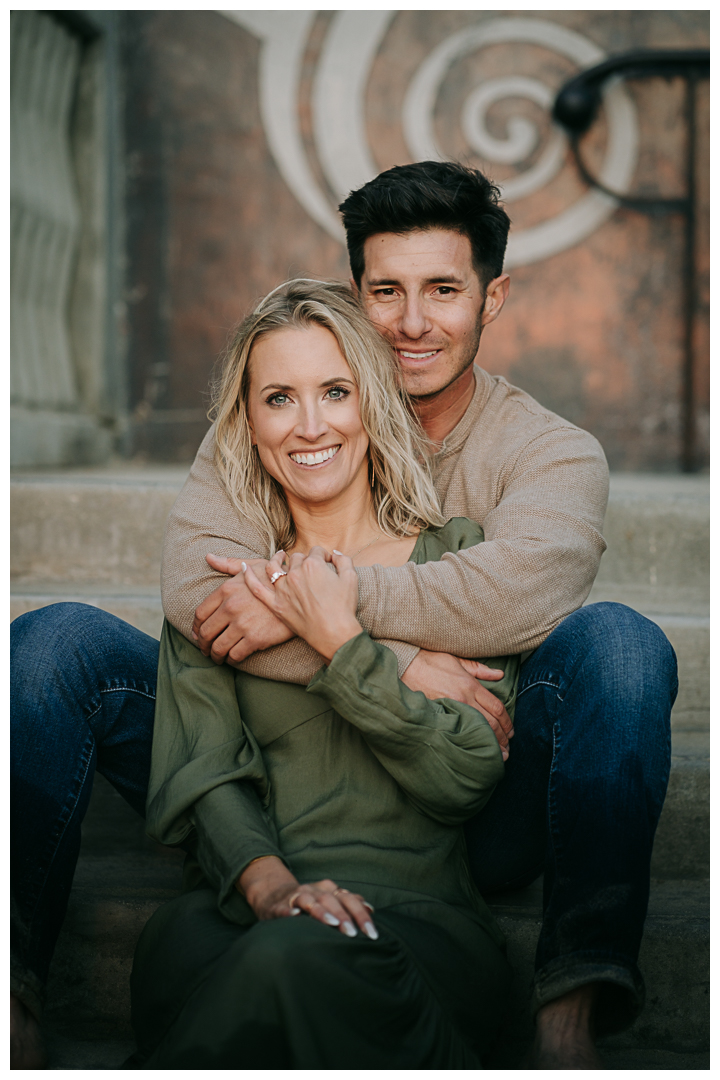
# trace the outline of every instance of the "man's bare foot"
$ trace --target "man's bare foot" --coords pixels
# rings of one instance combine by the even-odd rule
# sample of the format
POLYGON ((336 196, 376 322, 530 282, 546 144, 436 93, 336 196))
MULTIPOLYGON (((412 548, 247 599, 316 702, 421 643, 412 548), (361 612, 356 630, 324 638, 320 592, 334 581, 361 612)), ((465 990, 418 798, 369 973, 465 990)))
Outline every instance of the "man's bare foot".
POLYGON ((39 1024, 33 1015, 19 999, 11 994, 11 1015, 10 1020, 11 1036, 10 1069, 42 1069, 46 1067, 46 1054, 43 1036, 39 1024))
POLYGON ((548 1003, 539 1010, 536 1019, 536 1036, 530 1059, 530 1068, 551 1070, 572 1069, 603 1069, 604 1065, 595 1047, 594 1039, 593 1014, 598 988, 597 984, 586 984, 548 1003))

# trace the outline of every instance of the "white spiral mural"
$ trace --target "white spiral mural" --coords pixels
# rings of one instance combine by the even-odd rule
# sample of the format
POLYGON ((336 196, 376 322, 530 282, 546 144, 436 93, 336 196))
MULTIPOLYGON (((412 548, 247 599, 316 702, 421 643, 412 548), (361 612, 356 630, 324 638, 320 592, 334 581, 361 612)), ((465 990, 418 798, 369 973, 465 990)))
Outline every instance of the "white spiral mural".
MULTIPOLYGON (((338 201, 379 173, 367 140, 364 106, 371 67, 396 11, 339 11, 332 18, 314 75, 312 105, 314 147, 326 182, 338 201)), ((285 181, 309 215, 331 235, 344 243, 344 235, 335 205, 317 181, 307 157, 300 129, 298 106, 302 63, 311 29, 318 11, 226 11, 220 13, 253 33, 262 42, 259 78, 260 108, 269 147, 285 181)), ((402 106, 404 140, 414 160, 448 159, 436 136, 435 110, 441 88, 454 63, 489 46, 511 43, 540 45, 573 62, 579 70, 600 63, 607 55, 587 37, 548 20, 520 17, 487 19, 447 37, 422 61, 410 80, 402 106)), ((486 125, 487 110, 499 100, 525 98, 549 112, 558 89, 519 72, 483 81, 471 90, 461 107, 461 128, 470 148, 489 164, 518 165, 538 148, 542 133, 525 115, 509 118, 504 139, 492 135, 486 125)), ((530 264, 571 247, 592 234, 613 212, 618 202, 599 191, 590 191, 552 218, 511 233, 506 262, 508 267, 530 264)), ((598 175, 605 185, 621 193, 628 191, 636 166, 639 145, 634 105, 619 80, 606 84, 603 103, 607 122, 606 154, 598 175)), ((499 184, 508 205, 541 190, 560 172, 568 152, 565 135, 553 124, 544 146, 530 168, 499 184)))

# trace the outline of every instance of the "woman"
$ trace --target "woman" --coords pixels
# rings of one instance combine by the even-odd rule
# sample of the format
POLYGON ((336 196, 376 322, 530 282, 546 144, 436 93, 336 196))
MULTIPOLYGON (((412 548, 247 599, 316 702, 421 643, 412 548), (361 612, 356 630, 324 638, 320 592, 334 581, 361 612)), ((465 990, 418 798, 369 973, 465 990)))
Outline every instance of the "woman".
MULTIPOLYGON (((450 700, 430 701, 400 683, 394 653, 369 638, 356 619, 357 583, 354 565, 423 563, 482 541, 482 530, 463 518, 444 524, 420 448, 423 441, 401 396, 392 350, 368 322, 345 286, 295 280, 272 293, 240 327, 228 360, 216 405, 216 464, 229 495, 264 539, 269 561, 245 567, 247 587, 317 652, 320 669, 308 688, 265 680, 212 663, 167 623, 162 634, 147 829, 161 843, 183 845, 188 852, 183 894, 154 913, 138 944, 132 977, 133 1019, 139 1050, 128 1065, 144 1068, 477 1068, 497 1030, 510 977, 500 932, 469 878, 460 824, 483 806, 503 772, 503 753, 486 719, 471 707, 450 700)), ((504 658, 482 672, 509 709, 513 706, 519 658, 504 658)))

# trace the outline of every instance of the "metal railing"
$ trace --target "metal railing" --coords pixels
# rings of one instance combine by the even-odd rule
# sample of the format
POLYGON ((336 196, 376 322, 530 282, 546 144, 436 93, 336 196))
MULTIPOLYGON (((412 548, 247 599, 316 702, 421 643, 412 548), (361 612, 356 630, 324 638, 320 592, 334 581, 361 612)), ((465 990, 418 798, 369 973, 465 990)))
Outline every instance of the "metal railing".
POLYGON ((709 77, 710 54, 708 49, 684 50, 637 50, 616 56, 573 77, 559 91, 553 107, 553 119, 565 128, 580 175, 587 184, 611 196, 626 208, 652 215, 679 214, 684 216, 683 303, 683 356, 681 422, 681 467, 684 472, 693 472, 698 468, 696 438, 695 374, 693 336, 697 282, 695 244, 696 236, 696 158, 697 142, 696 91, 698 82, 709 77), (685 78, 685 118, 687 129, 685 172, 685 195, 667 198, 629 195, 611 190, 591 173, 582 156, 580 138, 590 129, 599 112, 603 83, 615 76, 634 79, 658 76, 668 78, 685 78))

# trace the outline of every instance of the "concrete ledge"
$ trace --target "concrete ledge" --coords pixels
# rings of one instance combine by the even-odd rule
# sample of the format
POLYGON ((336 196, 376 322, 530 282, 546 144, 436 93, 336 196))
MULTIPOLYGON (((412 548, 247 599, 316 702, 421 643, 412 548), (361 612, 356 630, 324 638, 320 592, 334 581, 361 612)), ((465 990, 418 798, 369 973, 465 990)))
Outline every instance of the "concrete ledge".
POLYGON ((10 601, 10 621, 27 612, 60 602, 73 602, 84 603, 97 607, 114 615, 158 640, 162 631, 163 615, 159 589, 150 587, 144 590, 140 586, 118 587, 104 591, 99 587, 77 585, 72 587, 50 583, 43 583, 25 590, 13 591, 10 601))
POLYGON ((62 467, 77 463, 86 464, 102 463, 111 456, 113 443, 112 431, 100 426, 97 420, 89 415, 78 413, 68 413, 12 407, 11 412, 11 468, 62 467))

